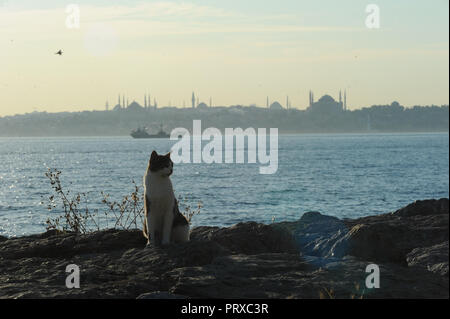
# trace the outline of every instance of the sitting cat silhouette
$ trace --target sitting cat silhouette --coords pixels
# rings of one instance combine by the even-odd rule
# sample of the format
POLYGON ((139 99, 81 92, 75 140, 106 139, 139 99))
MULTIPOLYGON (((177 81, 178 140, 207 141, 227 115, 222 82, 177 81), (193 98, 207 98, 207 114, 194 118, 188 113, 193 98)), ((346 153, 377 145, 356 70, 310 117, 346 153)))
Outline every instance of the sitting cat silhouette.
POLYGON ((177 201, 175 197, 170 177, 173 172, 173 163, 170 157, 170 153, 163 155, 158 155, 156 151, 153 151, 150 158, 144 180, 144 227, 143 232, 145 237, 148 239, 147 244, 154 243, 156 246, 189 241, 189 224, 185 216, 180 213, 177 201))

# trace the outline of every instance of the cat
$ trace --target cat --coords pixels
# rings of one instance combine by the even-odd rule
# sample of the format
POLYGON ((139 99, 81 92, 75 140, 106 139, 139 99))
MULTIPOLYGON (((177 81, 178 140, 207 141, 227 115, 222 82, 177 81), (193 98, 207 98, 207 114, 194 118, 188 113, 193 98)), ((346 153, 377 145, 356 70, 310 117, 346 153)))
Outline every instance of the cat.
POLYGON ((144 177, 144 224, 143 231, 144 235, 147 239, 147 246, 152 242, 157 246, 189 241, 189 223, 183 214, 181 214, 178 207, 178 203, 175 197, 170 177, 173 172, 173 163, 170 157, 170 153, 163 155, 158 155, 156 151, 152 151, 146 173, 144 177))

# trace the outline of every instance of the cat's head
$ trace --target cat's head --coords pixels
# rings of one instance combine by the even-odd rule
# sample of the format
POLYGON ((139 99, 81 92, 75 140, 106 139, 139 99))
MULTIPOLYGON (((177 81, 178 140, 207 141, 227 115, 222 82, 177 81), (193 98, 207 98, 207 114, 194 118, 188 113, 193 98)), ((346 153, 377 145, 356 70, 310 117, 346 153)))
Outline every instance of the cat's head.
POLYGON ((161 176, 163 176, 167 177, 171 175, 173 171, 173 163, 171 159, 170 158, 170 153, 169 153, 165 155, 158 155, 156 151, 153 151, 150 158, 149 163, 149 170, 153 173, 155 173, 161 176))

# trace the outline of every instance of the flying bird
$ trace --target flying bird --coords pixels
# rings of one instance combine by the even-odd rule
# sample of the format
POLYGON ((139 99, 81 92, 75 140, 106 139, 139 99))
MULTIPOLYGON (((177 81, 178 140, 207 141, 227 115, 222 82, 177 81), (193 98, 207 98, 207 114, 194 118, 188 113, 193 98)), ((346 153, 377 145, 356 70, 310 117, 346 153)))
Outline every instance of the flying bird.
POLYGON ((63 50, 60 50, 54 54, 59 55, 61 56, 63 52, 61 51, 63 50))

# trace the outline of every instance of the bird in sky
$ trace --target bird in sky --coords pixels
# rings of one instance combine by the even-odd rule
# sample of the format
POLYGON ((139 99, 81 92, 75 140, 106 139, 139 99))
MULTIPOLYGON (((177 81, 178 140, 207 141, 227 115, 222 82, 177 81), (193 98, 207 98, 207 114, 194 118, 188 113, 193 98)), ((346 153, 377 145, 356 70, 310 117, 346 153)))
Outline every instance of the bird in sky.
POLYGON ((59 55, 61 56, 63 52, 61 51, 63 50, 60 50, 54 54, 59 55))

